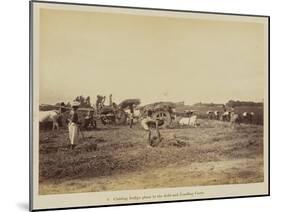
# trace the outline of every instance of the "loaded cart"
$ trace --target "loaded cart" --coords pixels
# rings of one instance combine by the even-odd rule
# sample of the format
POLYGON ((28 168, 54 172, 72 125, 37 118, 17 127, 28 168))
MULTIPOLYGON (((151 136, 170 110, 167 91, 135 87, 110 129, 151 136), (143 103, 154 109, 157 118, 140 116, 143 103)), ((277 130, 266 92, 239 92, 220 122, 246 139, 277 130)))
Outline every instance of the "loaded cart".
POLYGON ((113 103, 112 106, 103 106, 98 114, 102 123, 105 124, 113 124, 122 125, 126 124, 127 119, 129 114, 128 115, 125 111, 126 109, 130 109, 133 114, 133 111, 132 111, 136 106, 140 104, 140 100, 138 99, 127 99, 123 101, 118 105, 113 103))
POLYGON ((159 124, 158 127, 161 128, 166 128, 170 126, 172 122, 175 118, 175 107, 176 107, 175 103, 171 102, 157 102, 155 103, 149 104, 142 107, 140 109, 141 118, 143 118, 147 117, 148 113, 148 111, 151 111, 152 113, 152 119, 156 121, 157 120, 159 124))

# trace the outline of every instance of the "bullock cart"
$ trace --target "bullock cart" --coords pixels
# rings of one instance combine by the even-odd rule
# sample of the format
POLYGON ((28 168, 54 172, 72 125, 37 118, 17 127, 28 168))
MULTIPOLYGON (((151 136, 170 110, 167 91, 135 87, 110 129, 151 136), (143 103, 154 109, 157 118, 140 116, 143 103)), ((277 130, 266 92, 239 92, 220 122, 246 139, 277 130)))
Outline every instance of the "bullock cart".
POLYGON ((140 107, 140 114, 141 118, 146 118, 148 114, 148 110, 152 112, 152 116, 151 118, 159 123, 158 127, 161 128, 166 128, 170 126, 172 122, 175 118, 175 107, 176 107, 175 103, 171 102, 158 102, 150 104, 140 107))

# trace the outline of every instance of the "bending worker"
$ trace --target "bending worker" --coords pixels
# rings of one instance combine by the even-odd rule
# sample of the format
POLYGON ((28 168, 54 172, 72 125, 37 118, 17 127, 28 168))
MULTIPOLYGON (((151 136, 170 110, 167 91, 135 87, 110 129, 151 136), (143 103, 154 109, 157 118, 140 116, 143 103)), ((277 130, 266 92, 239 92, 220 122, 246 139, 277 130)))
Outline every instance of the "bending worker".
POLYGON ((159 126, 159 120, 154 120, 152 117, 152 113, 154 113, 150 110, 148 110, 147 113, 147 117, 142 120, 141 123, 142 127, 147 131, 148 131, 148 139, 149 147, 152 146, 157 146, 161 141, 162 140, 158 126, 159 126))

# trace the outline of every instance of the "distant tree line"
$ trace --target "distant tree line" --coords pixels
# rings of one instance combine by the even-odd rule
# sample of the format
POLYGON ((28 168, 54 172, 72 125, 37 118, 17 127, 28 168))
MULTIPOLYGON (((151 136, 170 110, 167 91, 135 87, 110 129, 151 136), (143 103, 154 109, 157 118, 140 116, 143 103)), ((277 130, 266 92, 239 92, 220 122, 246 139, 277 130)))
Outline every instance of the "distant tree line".
POLYGON ((200 103, 196 103, 192 106, 201 107, 221 107, 224 105, 222 104, 210 103, 206 103, 198 102, 200 103))
POLYGON ((263 106, 263 103, 261 102, 245 101, 241 101, 237 100, 238 101, 230 100, 226 103, 227 108, 228 107, 232 107, 245 106, 263 106))
POLYGON ((238 101, 233 100, 229 100, 225 105, 224 104, 210 103, 203 103, 201 102, 193 104, 193 106, 200 107, 222 107, 226 106, 227 107, 231 107, 248 106, 263 106, 263 103, 261 102, 246 101, 242 101, 236 100, 238 101))

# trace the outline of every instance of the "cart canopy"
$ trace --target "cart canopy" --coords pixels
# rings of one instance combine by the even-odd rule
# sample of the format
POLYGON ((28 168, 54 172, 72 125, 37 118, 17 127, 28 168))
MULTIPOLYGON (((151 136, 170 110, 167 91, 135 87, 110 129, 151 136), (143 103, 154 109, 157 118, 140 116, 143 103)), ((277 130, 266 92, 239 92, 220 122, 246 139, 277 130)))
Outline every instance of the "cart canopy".
POLYGON ((127 108, 132 105, 138 106, 141 102, 140 99, 127 99, 123 101, 119 104, 119 107, 123 109, 127 108))

